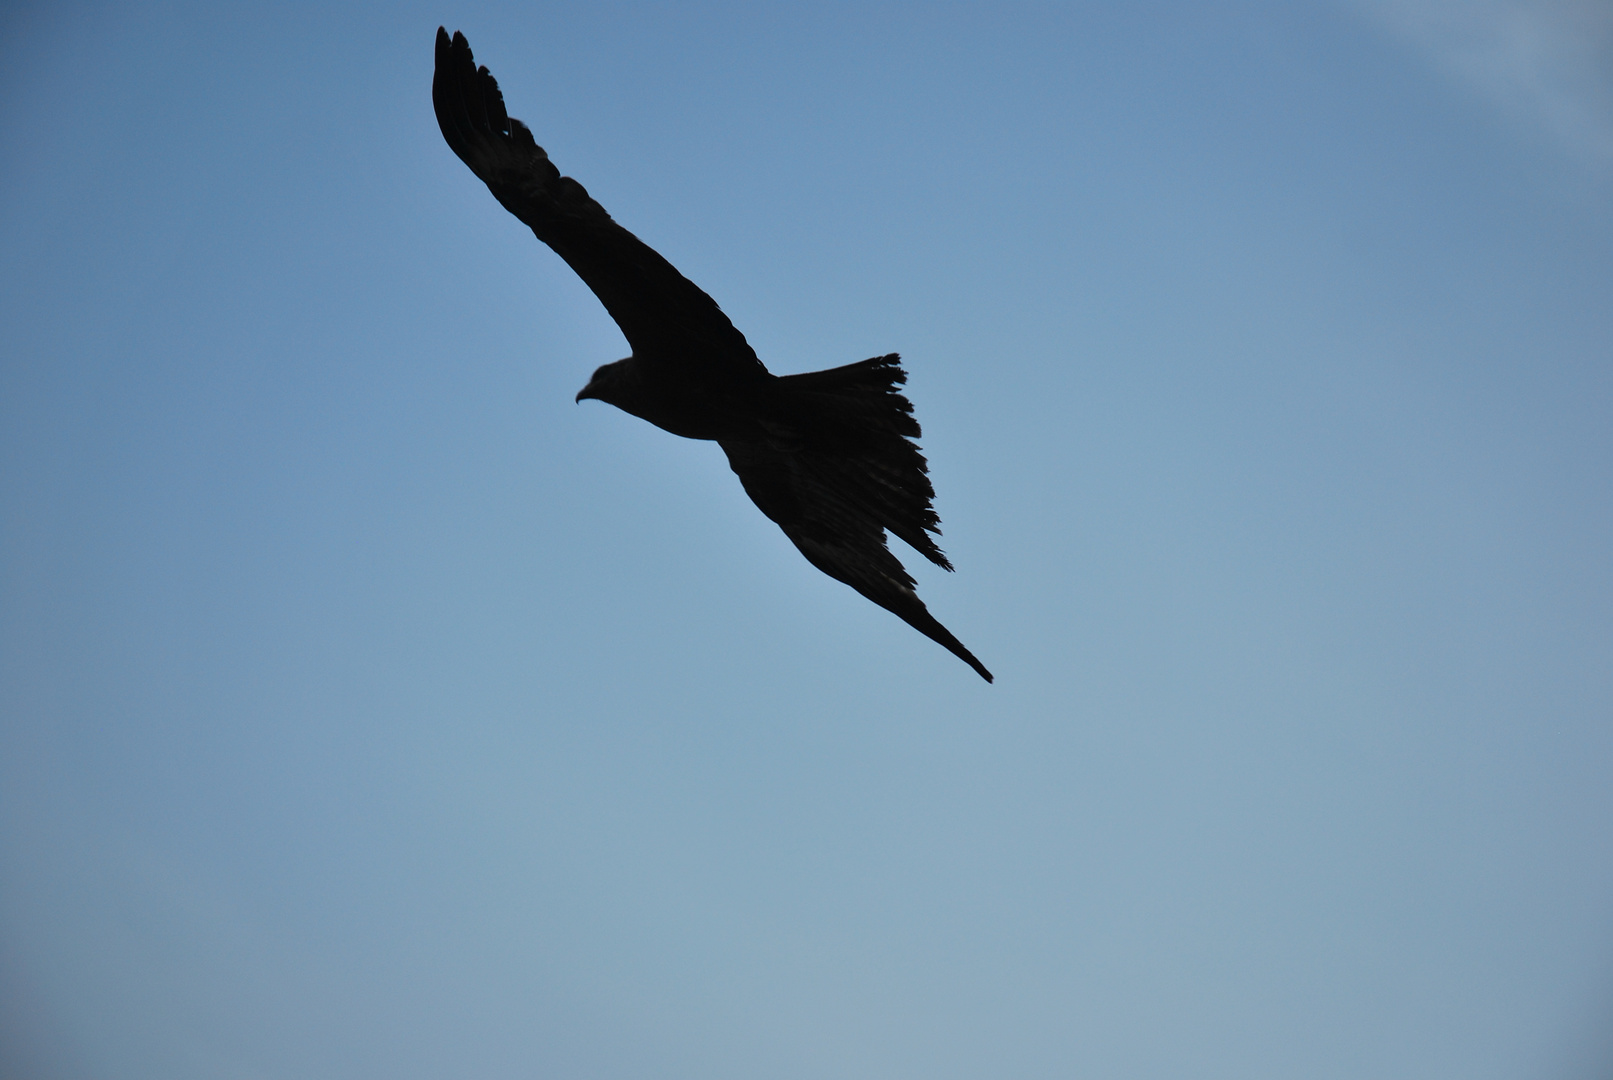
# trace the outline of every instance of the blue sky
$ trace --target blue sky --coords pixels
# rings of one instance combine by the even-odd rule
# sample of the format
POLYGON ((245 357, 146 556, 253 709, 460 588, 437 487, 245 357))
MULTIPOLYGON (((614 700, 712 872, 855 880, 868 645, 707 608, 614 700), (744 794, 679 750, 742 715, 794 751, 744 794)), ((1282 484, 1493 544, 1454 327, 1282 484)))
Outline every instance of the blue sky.
POLYGON ((1613 189, 1613 18, 1598 4, 1380 0, 1307 6, 492 5, 24 7, 4 14, 0 102, 0 988, 0 1053, 16 1077, 1220 1077, 1597 1078, 1613 1067, 1613 189), (999 676, 996 685, 806 563, 746 499, 719 452, 572 395, 626 344, 587 288, 499 206, 442 143, 429 107, 436 25, 463 30, 556 163, 719 302, 776 373, 904 354, 955 576, 907 560, 931 609, 999 676))

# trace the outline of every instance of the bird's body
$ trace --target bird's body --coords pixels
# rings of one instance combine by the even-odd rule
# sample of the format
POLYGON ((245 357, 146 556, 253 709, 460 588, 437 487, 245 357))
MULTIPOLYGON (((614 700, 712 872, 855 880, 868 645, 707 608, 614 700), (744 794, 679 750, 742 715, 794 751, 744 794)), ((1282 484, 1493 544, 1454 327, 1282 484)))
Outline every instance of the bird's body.
POLYGON ((760 437, 759 418, 777 408, 777 378, 767 373, 712 385, 709 380, 681 378, 672 365, 634 356, 600 368, 576 400, 598 399, 682 437, 703 440, 744 439, 760 437))
POLYGON ((507 115, 497 83, 485 67, 478 69, 465 37, 438 29, 433 101, 446 142, 508 209, 572 267, 602 302, 633 348, 631 357, 600 367, 577 397, 603 400, 678 436, 718 442, 750 498, 782 530, 812 564, 893 613, 958 656, 989 682, 992 674, 926 610, 914 591, 914 582, 885 544, 887 529, 941 568, 952 569, 930 535, 940 533, 925 459, 912 440, 921 434, 910 404, 898 389, 907 379, 895 353, 826 371, 773 376, 712 299, 608 215, 577 182, 560 174, 523 124, 507 115))

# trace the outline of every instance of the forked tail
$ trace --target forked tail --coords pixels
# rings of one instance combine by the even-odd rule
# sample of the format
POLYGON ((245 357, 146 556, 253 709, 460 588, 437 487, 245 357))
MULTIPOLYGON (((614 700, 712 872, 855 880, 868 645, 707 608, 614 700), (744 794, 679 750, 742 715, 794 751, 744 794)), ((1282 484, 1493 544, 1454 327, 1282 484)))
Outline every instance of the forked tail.
POLYGON ((932 505, 934 491, 922 451, 912 440, 922 435, 910 402, 899 390, 907 378, 896 353, 831 369, 781 377, 794 407, 804 412, 801 428, 810 433, 803 448, 812 470, 885 528, 935 564, 949 571, 954 569, 931 535, 940 535, 940 520, 932 505))

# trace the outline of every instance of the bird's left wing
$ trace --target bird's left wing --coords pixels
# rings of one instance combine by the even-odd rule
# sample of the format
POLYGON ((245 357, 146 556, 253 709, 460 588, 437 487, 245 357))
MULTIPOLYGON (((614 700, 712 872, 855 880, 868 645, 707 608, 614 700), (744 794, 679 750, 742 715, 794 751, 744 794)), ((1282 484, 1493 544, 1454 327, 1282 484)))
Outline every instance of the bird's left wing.
POLYGON ((757 378, 767 373, 744 337, 711 299, 655 251, 617 223, 574 179, 562 176, 522 122, 508 116, 498 84, 486 67, 477 67, 465 36, 438 28, 432 99, 441 131, 449 146, 489 188, 499 202, 564 259, 592 290, 621 329, 640 362, 680 364, 688 377, 757 378))
POLYGON ((892 613, 960 658, 988 682, 994 681, 991 672, 949 631, 932 616, 914 591, 915 581, 889 549, 881 521, 847 494, 849 488, 833 476, 833 465, 810 452, 774 448, 764 441, 718 440, 752 502, 777 524, 811 564, 892 613))

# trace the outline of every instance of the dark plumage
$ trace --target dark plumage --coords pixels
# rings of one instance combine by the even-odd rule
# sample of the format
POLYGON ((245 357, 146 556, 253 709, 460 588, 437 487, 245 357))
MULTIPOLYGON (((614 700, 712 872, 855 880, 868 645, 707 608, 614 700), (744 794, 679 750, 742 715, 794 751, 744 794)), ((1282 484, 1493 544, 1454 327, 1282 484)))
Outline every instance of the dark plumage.
POLYGON ((577 397, 603 400, 679 436, 718 441, 748 495, 813 565, 899 617, 961 658, 989 682, 993 675, 926 610, 914 591, 914 580, 886 546, 886 529, 940 567, 953 569, 930 535, 940 533, 925 458, 912 440, 921 434, 910 403, 899 391, 906 378, 896 353, 825 371, 779 377, 771 374, 713 300, 607 214, 576 181, 561 175, 523 123, 508 116, 497 83, 485 67, 477 68, 466 38, 438 29, 433 99, 441 131, 450 147, 489 188, 498 201, 566 261, 598 297, 627 338, 633 356, 599 368, 577 397))

